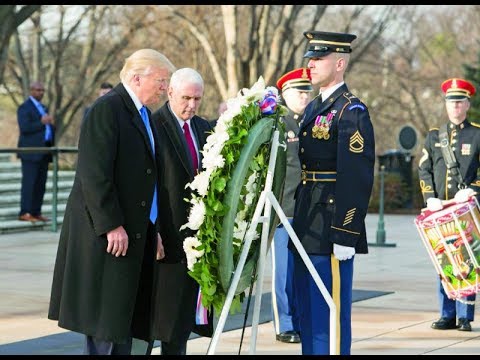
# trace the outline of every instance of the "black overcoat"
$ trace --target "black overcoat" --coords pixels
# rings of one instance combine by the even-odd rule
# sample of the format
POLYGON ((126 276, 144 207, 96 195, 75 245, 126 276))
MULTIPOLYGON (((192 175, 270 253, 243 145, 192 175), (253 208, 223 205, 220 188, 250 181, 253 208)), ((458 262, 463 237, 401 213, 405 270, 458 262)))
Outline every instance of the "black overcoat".
MULTIPOLYGON (((201 335, 207 336, 211 335, 212 329, 211 318, 209 326, 195 326, 195 309, 198 292, 198 285, 195 280, 188 275, 186 256, 182 246, 185 238, 191 235, 191 230, 180 231, 180 227, 187 223, 190 205, 185 199, 190 199, 190 189, 185 187, 194 177, 191 159, 183 133, 176 119, 170 110, 167 102, 151 116, 158 129, 159 140, 161 145, 161 159, 160 176, 162 185, 159 192, 159 198, 161 218, 161 231, 165 252, 165 258, 155 264, 156 272, 152 332, 155 339, 168 342, 174 339, 178 341, 184 340, 193 331, 201 335)), ((212 130, 211 123, 195 115, 190 123, 200 151, 206 143, 206 139, 212 130)))
MULTIPOLYGON (((149 214, 158 172, 158 158, 154 158, 148 136, 140 115, 123 84, 119 84, 110 92, 96 101, 83 123, 79 142, 78 165, 72 190, 67 203, 54 270, 48 319, 58 320, 59 326, 74 331, 117 343, 124 342, 130 335, 147 340, 150 317, 148 305, 143 309, 141 318, 134 318, 135 304, 150 304, 151 290, 143 292, 137 299, 137 292, 144 255, 146 240, 154 242, 154 238, 146 239, 149 214), (120 226, 124 227, 130 239, 127 255, 116 257, 106 252, 107 244, 106 233, 120 226), (132 322, 137 325, 130 334, 132 322)), ((153 130, 157 156, 159 152, 157 134, 153 130)), ((149 246, 150 250, 146 254, 154 259, 154 246, 149 246)))

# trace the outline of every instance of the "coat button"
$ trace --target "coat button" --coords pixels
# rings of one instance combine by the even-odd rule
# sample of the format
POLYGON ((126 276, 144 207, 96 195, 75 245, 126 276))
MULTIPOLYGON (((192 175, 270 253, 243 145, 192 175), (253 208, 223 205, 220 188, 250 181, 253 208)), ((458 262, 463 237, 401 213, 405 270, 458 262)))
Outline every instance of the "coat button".
POLYGON ((141 234, 140 233, 136 233, 135 237, 136 239, 140 239, 141 238, 141 234))
POLYGON ((306 165, 304 164, 302 164, 302 169, 306 169, 306 165))
POLYGON ((452 186, 453 185, 449 184, 446 186, 450 189, 452 186))
POLYGON ((152 172, 152 170, 151 169, 147 169, 146 172, 147 174, 151 174, 152 172))
POLYGON ((141 204, 142 207, 145 207, 146 205, 146 201, 142 201, 141 204))
POLYGON ((301 148, 300 151, 302 153, 304 153, 304 148, 301 148))
POLYGON ((303 132, 303 136, 307 136, 307 132, 305 132, 307 131, 303 132))
POLYGON ((333 199, 329 199, 329 203, 331 204, 335 201, 333 199))

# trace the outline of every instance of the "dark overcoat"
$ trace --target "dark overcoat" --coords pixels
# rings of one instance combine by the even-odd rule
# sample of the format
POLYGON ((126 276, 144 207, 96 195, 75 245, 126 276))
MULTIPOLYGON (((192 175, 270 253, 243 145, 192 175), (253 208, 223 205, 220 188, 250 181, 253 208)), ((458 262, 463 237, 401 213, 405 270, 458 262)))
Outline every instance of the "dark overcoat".
MULTIPOLYGON (((79 142, 78 165, 72 190, 67 203, 54 270, 48 319, 57 320, 60 327, 121 344, 131 335, 147 341, 150 317, 149 308, 152 290, 137 295, 144 253, 154 261, 155 251, 153 236, 147 240, 147 229, 151 204, 158 175, 158 159, 153 156, 149 139, 140 115, 123 84, 118 84, 112 91, 95 102, 83 123, 79 142), (106 233, 122 225, 130 238, 126 256, 116 257, 106 252, 107 244, 106 233), (142 318, 134 318, 135 304, 142 304, 142 318), (132 323, 136 323, 131 334, 132 323), (150 250, 145 252, 146 244, 150 250)), ((158 137, 152 126, 158 156, 158 137)), ((149 281, 142 276, 142 281, 149 281)))
MULTIPOLYGON (((20 147, 46 147, 54 145, 55 133, 55 126, 52 125, 52 134, 53 138, 51 143, 47 144, 45 141, 45 131, 46 125, 41 122, 42 116, 31 99, 29 97, 25 102, 21 104, 17 110, 17 119, 19 127, 19 136, 17 146, 20 147)), ((49 153, 18 153, 18 158, 29 161, 37 162, 45 160, 52 161, 52 155, 49 153)), ((42 104, 46 112, 48 113, 48 108, 42 104)))
MULTIPOLYGON (((211 335, 213 327, 210 320, 209 326, 195 326, 195 309, 199 287, 195 280, 188 275, 186 256, 183 247, 183 240, 192 234, 191 230, 180 231, 180 227, 187 223, 190 205, 185 199, 190 199, 190 189, 184 186, 194 179, 192 163, 183 132, 171 111, 167 102, 151 116, 158 129, 159 140, 161 145, 161 159, 160 176, 162 185, 159 191, 159 198, 161 219, 161 231, 165 252, 165 258, 155 264, 155 277, 154 312, 152 330, 155 339, 168 342, 174 339, 178 341, 186 340, 191 331, 206 336, 211 335)), ((190 123, 200 151, 206 143, 206 139, 212 130, 211 123, 195 115, 190 123)))

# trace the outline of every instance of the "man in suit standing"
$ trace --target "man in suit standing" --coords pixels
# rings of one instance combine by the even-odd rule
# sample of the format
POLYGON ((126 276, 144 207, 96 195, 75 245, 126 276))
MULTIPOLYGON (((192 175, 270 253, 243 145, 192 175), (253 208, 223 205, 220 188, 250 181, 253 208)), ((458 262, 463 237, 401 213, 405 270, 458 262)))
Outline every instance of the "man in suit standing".
POLYGON ((209 122, 196 115, 202 101, 204 90, 204 80, 198 72, 190 68, 182 68, 173 73, 167 93, 169 98, 164 105, 153 114, 153 120, 158 129, 162 162, 161 173, 162 185, 159 191, 159 200, 162 205, 162 221, 170 225, 163 228, 161 233, 166 257, 155 265, 156 277, 156 293, 153 300, 154 305, 153 332, 155 339, 161 340, 161 355, 185 355, 187 342, 192 331, 209 337, 213 331, 212 317, 207 324, 196 324, 196 307, 199 291, 198 283, 188 275, 186 255, 183 249, 184 238, 193 235, 190 229, 180 231, 180 227, 187 222, 190 206, 186 199, 190 198, 190 189, 184 186, 191 182, 201 166, 201 151, 212 128, 209 122))
POLYGON ((304 56, 308 61, 313 85, 319 85, 320 93, 307 107, 299 129, 299 156, 302 170, 301 181, 297 187, 293 222, 292 226, 320 278, 330 294, 336 307, 336 334, 330 334, 330 309, 300 256, 295 256, 294 269, 294 281, 296 308, 299 312, 300 333, 303 355, 351 354, 351 316, 354 255, 368 253, 365 226, 365 221, 374 178, 375 149, 374 132, 367 105, 350 92, 343 78, 350 58, 351 44, 357 35, 316 31, 309 31, 304 33, 309 42, 308 50, 304 56), (330 349, 330 337, 335 337, 335 349, 330 349))
MULTIPOLYGON (((48 108, 41 101, 44 95, 45 89, 43 83, 36 81, 30 84, 30 95, 28 99, 20 105, 17 111, 17 118, 20 135, 18 141, 18 147, 51 147, 54 143, 55 128, 53 124, 54 120, 52 115, 48 114, 48 108)), ((50 220, 41 214, 41 209, 43 202, 46 186, 48 170, 48 165, 52 160, 52 155, 49 153, 19 153, 17 156, 21 159, 22 171, 21 196, 19 218, 22 221, 29 221, 34 223, 38 221, 47 221, 50 220)))
MULTIPOLYGON (((280 77, 276 84, 289 111, 287 115, 281 118, 285 125, 287 152, 287 164, 283 196, 281 204, 283 212, 291 224, 293 215, 295 190, 300 180, 301 167, 298 156, 299 142, 298 133, 300 120, 306 107, 311 99, 312 87, 309 68, 299 68, 288 72, 280 77)), ((273 320, 277 341, 289 343, 300 343, 299 330, 295 313, 293 284, 292 280, 293 274, 293 255, 288 248, 289 236, 283 224, 279 224, 275 231, 271 249, 272 261, 272 304, 273 320)))
POLYGON ((68 200, 61 232, 54 270, 48 319, 57 320, 60 327, 85 334, 85 354, 130 355, 132 347, 132 338, 150 341, 151 304, 154 262, 164 256, 158 220, 164 215, 158 204, 160 140, 152 124, 150 111, 145 107, 158 103, 166 89, 170 75, 175 68, 164 55, 153 49, 140 49, 127 58, 120 73, 121 82, 108 93, 95 101, 85 119, 79 141, 78 164, 73 187, 68 200))

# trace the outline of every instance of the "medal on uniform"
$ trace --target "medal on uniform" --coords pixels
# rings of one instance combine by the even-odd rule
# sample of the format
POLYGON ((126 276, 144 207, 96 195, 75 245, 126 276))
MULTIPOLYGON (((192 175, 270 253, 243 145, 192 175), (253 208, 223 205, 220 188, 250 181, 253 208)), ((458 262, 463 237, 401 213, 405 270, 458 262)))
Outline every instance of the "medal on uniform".
POLYGON ((331 126, 332 121, 337 111, 336 110, 332 110, 332 111, 325 116, 326 115, 320 115, 316 117, 315 123, 312 129, 312 137, 314 138, 328 140, 330 137, 329 131, 331 126))

